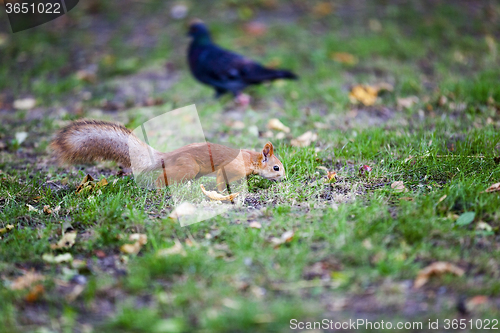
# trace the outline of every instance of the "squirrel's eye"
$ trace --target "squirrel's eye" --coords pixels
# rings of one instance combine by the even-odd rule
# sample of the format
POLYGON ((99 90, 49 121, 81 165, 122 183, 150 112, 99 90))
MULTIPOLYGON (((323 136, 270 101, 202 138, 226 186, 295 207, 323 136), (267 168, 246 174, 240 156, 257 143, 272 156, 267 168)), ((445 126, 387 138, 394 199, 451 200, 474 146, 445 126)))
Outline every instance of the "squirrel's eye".
POLYGON ((274 171, 279 171, 279 169, 280 171, 279 166, 276 165, 273 167, 274 171))

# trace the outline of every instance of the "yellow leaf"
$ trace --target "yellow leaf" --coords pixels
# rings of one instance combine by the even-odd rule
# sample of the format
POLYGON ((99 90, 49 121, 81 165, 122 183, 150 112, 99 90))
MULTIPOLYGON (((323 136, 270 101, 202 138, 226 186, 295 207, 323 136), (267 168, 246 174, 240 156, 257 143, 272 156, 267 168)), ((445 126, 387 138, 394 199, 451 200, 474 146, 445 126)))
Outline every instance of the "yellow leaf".
POLYGON ((62 237, 57 244, 54 244, 50 245, 51 249, 64 249, 71 248, 74 244, 76 239, 77 233, 78 232, 66 232, 62 237))
POLYGON ((333 4, 329 2, 320 2, 313 7, 313 14, 320 17, 326 16, 332 13, 334 10, 333 4))
POLYGON ((336 175, 337 175, 335 171, 328 171, 327 176, 329 184, 330 183, 334 183, 336 180, 336 175))
POLYGON ((14 226, 10 224, 7 224, 6 227, 2 228, 0 228, 0 235, 4 234, 10 231, 14 228, 14 226))
POLYGON ((331 54, 331 57, 334 61, 345 64, 352 65, 356 64, 358 61, 357 57, 349 53, 343 52, 335 52, 331 54))
POLYGON ((230 194, 231 195, 224 196, 220 194, 215 191, 206 191, 203 185, 204 184, 200 184, 200 187, 203 193, 208 197, 213 200, 220 201, 226 201, 231 200, 231 201, 239 195, 239 192, 230 194))
POLYGON ((147 242, 147 235, 143 234, 135 233, 136 234, 131 234, 129 237, 129 241, 134 241, 134 243, 132 244, 125 244, 120 247, 121 252, 128 254, 138 254, 144 244, 145 245, 147 242))
POLYGON ((267 127, 272 130, 276 130, 288 133, 290 132, 290 128, 284 125, 280 120, 276 118, 273 118, 268 121, 267 127))
POLYGON ((174 242, 176 243, 172 247, 164 249, 160 249, 157 253, 158 256, 168 256, 178 254, 184 256, 186 256, 186 253, 182 245, 179 240, 175 239, 174 242))
POLYGON ((52 263, 71 262, 73 259, 72 255, 70 253, 66 253, 55 256, 47 253, 42 255, 42 259, 47 262, 52 263))
POLYGON ((356 103, 360 102, 366 106, 370 106, 374 104, 377 100, 378 92, 376 88, 370 86, 364 85, 355 85, 351 90, 349 97, 352 103, 356 103))

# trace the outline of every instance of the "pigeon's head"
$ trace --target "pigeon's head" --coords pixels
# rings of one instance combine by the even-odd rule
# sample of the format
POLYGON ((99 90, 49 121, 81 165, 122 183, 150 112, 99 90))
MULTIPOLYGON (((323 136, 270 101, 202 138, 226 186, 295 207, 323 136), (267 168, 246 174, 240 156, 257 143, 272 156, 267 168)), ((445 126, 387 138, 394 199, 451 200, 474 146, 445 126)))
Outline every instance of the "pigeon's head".
POLYGON ((190 22, 189 28, 188 35, 194 39, 195 40, 202 41, 207 40, 205 41, 210 41, 210 34, 208 29, 202 20, 196 19, 190 22))

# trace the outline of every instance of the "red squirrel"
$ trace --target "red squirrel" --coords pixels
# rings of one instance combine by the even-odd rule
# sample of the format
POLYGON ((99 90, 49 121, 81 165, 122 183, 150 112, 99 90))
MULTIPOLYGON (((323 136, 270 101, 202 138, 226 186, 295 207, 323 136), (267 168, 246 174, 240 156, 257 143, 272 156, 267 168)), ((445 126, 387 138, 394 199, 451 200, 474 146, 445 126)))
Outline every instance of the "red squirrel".
POLYGON ((81 120, 74 122, 60 130, 56 135, 50 146, 60 162, 73 163, 87 163, 99 160, 109 160, 117 162, 126 167, 133 167, 135 172, 162 171, 156 181, 156 185, 161 185, 189 180, 215 173, 219 191, 225 189, 226 181, 231 182, 250 175, 257 175, 270 180, 279 181, 285 178, 285 171, 281 162, 274 154, 274 149, 271 142, 267 142, 260 153, 245 149, 238 150, 221 145, 206 142, 190 144, 167 153, 159 152, 142 141, 128 129, 122 125, 109 122, 92 120, 81 120))

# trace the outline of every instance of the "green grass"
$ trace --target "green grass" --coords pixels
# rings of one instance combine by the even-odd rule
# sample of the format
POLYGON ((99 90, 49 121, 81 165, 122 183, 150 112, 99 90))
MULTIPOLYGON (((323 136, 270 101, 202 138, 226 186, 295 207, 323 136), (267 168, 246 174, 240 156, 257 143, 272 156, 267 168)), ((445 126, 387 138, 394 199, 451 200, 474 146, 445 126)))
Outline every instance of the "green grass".
POLYGON ((368 317, 380 321, 422 321, 458 317, 457 304, 480 294, 489 297, 490 303, 468 308, 470 319, 498 318, 500 215, 500 195, 483 191, 500 180, 499 87, 498 41, 493 51, 484 36, 498 40, 498 20, 484 18, 484 10, 470 15, 466 7, 439 4, 425 10, 419 0, 406 5, 371 5, 353 14, 342 0, 330 16, 317 17, 313 9, 316 3, 295 2, 301 14, 283 22, 265 19, 268 30, 263 36, 248 36, 243 24, 260 15, 284 15, 292 2, 228 1, 210 5, 190 3, 190 15, 205 18, 219 44, 299 73, 298 82, 277 82, 247 89, 254 101, 249 109, 236 112, 230 97, 212 100, 213 91, 193 81, 185 62, 185 23, 168 18, 169 4, 151 0, 140 6, 135 2, 125 9, 114 3, 102 4, 97 15, 75 10, 65 31, 47 25, 14 35, 0 49, 0 110, 12 100, 28 95, 35 97, 44 117, 31 110, 6 113, 0 131, 0 197, 0 229, 12 223, 14 228, 0 236, 0 327, 6 332, 28 331, 49 332, 288 332, 292 317, 300 321, 345 320, 368 317), (47 146, 54 131, 75 118, 88 117, 119 121, 132 128, 157 115, 195 103, 208 140, 224 140, 237 147, 259 149, 270 139, 287 172, 287 180, 278 184, 253 176, 248 182, 247 200, 242 206, 203 222, 183 227, 168 217, 175 204, 174 191, 141 189, 130 176, 118 176, 116 163, 100 163, 95 166, 57 167, 47 146), (99 112, 105 100, 121 98, 116 88, 124 78, 134 82, 141 74, 160 71, 167 61, 173 69, 170 88, 149 90, 148 97, 162 99, 165 103, 151 108, 125 100, 123 111, 99 112), (352 105, 348 97, 352 85, 390 82, 394 89, 379 96, 375 106, 352 105), (445 275, 433 278, 421 289, 412 289, 413 281, 421 269, 436 261, 449 261, 465 270, 464 276, 445 275), (42 293, 33 297, 32 287, 12 291, 11 282, 31 269, 45 276, 42 293), (93 193, 74 193, 86 172, 98 179, 105 177, 110 184, 93 193), (263 137, 268 119, 276 116, 292 130, 284 139, 263 137), (147 234, 148 241, 137 255, 127 255, 119 251, 133 233, 147 234), (50 249, 67 229, 77 231, 76 245, 65 251, 50 249), (80 81, 73 75, 83 64, 97 64, 97 83, 80 81), (291 147, 290 140, 309 130, 318 134, 318 140, 309 147, 291 147), (42 259, 42 254, 58 254, 70 252, 75 262, 51 264, 42 259), (353 53, 359 62, 349 65, 335 62, 331 56, 335 52, 353 53), (398 98, 416 96, 419 100, 409 108, 398 107, 398 98), (277 247, 271 240, 293 230, 293 239, 277 247), (457 225, 457 218, 467 212, 475 212, 472 223, 457 225), (326 183, 326 169, 338 172, 335 183, 326 183), (29 135, 24 143, 15 142, 15 133, 26 131, 29 135), (401 180, 408 192, 397 192, 390 184, 401 180), (165 256, 165 250, 182 243, 182 251, 165 256), (367 176, 357 172, 365 164, 374 170, 367 176), (379 21, 382 30, 370 29, 369 19, 379 21), (247 126, 237 130, 230 125, 236 119, 247 126), (51 214, 43 213, 44 206, 61 209, 51 214), (98 34, 110 39, 103 45, 95 39, 98 34), (250 222, 260 222, 261 229, 250 228, 250 222), (82 50, 84 60, 75 59, 82 50))

